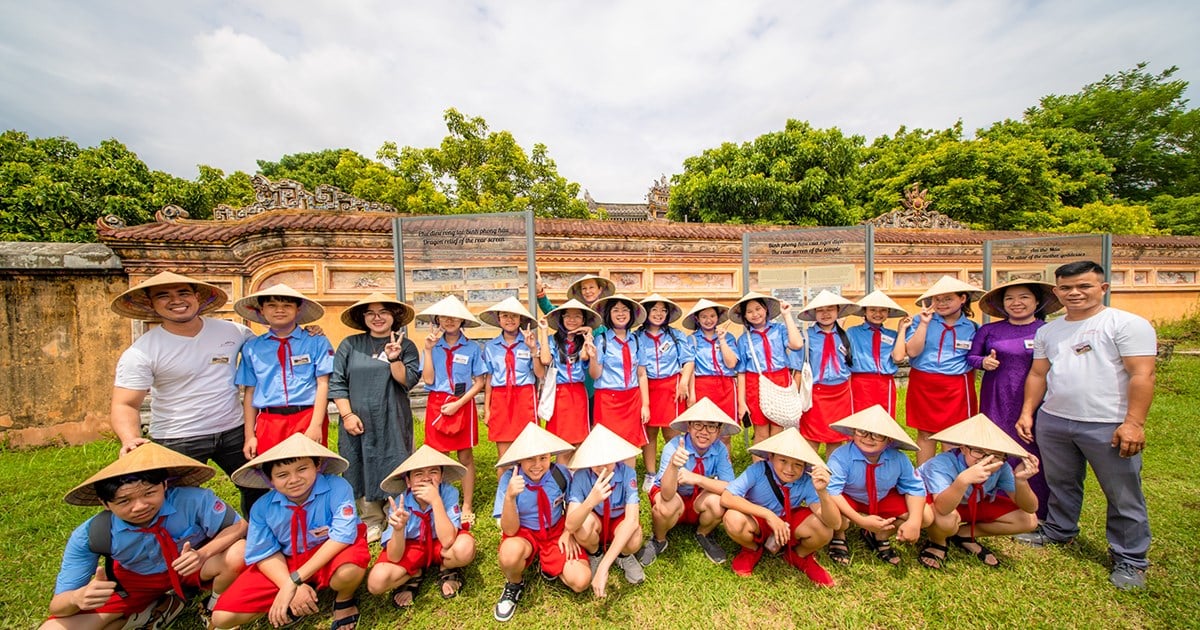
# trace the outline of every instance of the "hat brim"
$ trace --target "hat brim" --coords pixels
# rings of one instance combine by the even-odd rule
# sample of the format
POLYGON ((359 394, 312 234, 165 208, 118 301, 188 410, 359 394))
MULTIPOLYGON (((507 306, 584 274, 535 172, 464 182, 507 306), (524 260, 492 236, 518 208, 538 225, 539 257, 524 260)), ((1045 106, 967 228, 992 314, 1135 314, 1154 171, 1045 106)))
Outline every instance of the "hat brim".
POLYGON ((445 455, 426 445, 422 445, 417 451, 403 462, 380 483, 380 489, 390 494, 397 495, 404 493, 407 488, 407 480, 410 472, 423 468, 440 467, 442 471, 442 482, 451 483, 461 480, 465 475, 466 467, 445 455))
POLYGON ((341 323, 348 328, 363 331, 370 331, 365 323, 363 314, 370 305, 377 303, 399 308, 401 313, 398 321, 394 322, 393 329, 397 330, 402 329, 409 325, 415 318, 415 310, 409 305, 396 299, 373 299, 369 300, 360 300, 346 309, 340 316, 341 323))
POLYGON ((263 465, 270 462, 308 457, 317 460, 321 473, 339 475, 345 472, 349 466, 348 461, 332 451, 311 440, 302 434, 294 434, 288 438, 248 462, 233 473, 231 479, 235 485, 252 488, 265 489, 273 488, 270 480, 262 470, 263 465))
POLYGON ((146 443, 105 467, 71 490, 64 498, 65 502, 72 505, 85 506, 102 505, 94 486, 99 482, 144 472, 159 470, 165 471, 168 485, 173 487, 184 486, 198 486, 215 476, 215 470, 208 465, 154 443, 146 443))
POLYGON ((259 300, 272 297, 297 299, 301 301, 298 310, 296 325, 304 325, 320 320, 324 315, 324 307, 317 302, 301 294, 297 291, 285 285, 275 285, 242 298, 235 303, 234 309, 237 314, 247 320, 266 326, 270 325, 262 313, 259 300))
POLYGON ((518 464, 522 460, 543 455, 553 455, 574 451, 573 446, 552 433, 540 427, 535 423, 529 423, 512 443, 506 452, 504 457, 500 458, 494 466, 498 469, 508 467, 518 464))
POLYGON ((574 281, 569 286, 566 292, 568 299, 573 299, 581 302, 585 302, 581 294, 580 285, 587 280, 595 280, 600 289, 600 299, 611 296, 616 294, 616 285, 611 280, 595 275, 586 275, 574 281))
POLYGON ((684 315, 681 322, 681 326, 688 330, 694 331, 700 329, 697 319, 698 315, 705 310, 710 309, 714 309, 717 314, 717 325, 729 320, 729 315, 730 307, 713 302, 709 301, 699 303, 684 315))
POLYGON ((708 398, 704 397, 697 401, 676 418, 670 422, 669 426, 672 430, 682 433, 689 431, 691 422, 715 422, 721 424, 721 435, 726 437, 736 435, 741 432, 742 427, 722 409, 708 398))
POLYGON ((728 315, 728 319, 734 323, 739 325, 746 326, 743 316, 745 305, 754 300, 762 300, 766 306, 767 312, 767 316, 766 321, 771 321, 777 318, 782 312, 780 299, 774 297, 762 294, 752 292, 744 296, 731 306, 728 315))
POLYGON ((1048 282, 1031 280, 1016 280, 997 286, 985 293, 979 298, 978 302, 981 312, 998 319, 1007 319, 1008 315, 1003 307, 1004 294, 1010 287, 1019 286, 1037 287, 1041 290, 1035 292, 1035 296, 1040 293, 1035 314, 1046 316, 1059 311, 1063 306, 1053 291, 1054 285, 1048 282))
POLYGON ((175 284, 187 284, 192 286, 200 306, 198 316, 205 315, 217 310, 228 302, 228 295, 222 289, 215 285, 184 276, 164 272, 133 287, 124 291, 111 301, 110 308, 113 312, 123 317, 148 322, 161 322, 162 318, 154 309, 149 293, 150 289, 161 286, 167 286, 175 284))
POLYGON ((550 328, 556 331, 564 330, 562 319, 566 312, 573 309, 580 310, 584 316, 584 321, 582 325, 594 330, 602 325, 602 318, 596 311, 576 300, 572 300, 546 313, 546 319, 550 328))
POLYGON ((609 328, 613 328, 610 324, 611 317, 605 317, 605 311, 609 309, 609 304, 622 303, 626 304, 631 309, 631 320, 626 330, 632 330, 642 325, 645 321, 647 313, 645 308, 639 303, 631 298, 618 294, 597 300, 594 304, 594 308, 601 316, 602 323, 609 328))

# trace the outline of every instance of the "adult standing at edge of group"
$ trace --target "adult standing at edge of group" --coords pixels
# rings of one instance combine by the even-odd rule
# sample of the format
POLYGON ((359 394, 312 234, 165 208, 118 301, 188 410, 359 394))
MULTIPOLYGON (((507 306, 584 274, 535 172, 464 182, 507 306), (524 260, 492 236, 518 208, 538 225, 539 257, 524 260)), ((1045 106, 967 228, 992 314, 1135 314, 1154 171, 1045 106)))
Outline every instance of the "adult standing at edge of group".
POLYGON ((1104 305, 1103 298, 1108 289, 1103 267, 1091 261, 1077 261, 1057 268, 1054 293, 1066 308, 1066 316, 1049 323, 1036 332, 1032 367, 1025 384, 1024 404, 1017 425, 1018 434, 1027 442, 1035 437, 1043 455, 1049 489, 1049 508, 1045 523, 1036 531, 1015 537, 1021 542, 1035 546, 1070 543, 1078 533, 1086 467, 1090 465, 1107 499, 1106 534, 1113 565, 1109 580, 1119 590, 1144 589, 1151 535, 1145 498, 1141 486, 1142 451, 1145 446, 1144 426, 1153 397, 1157 340, 1153 326, 1142 317, 1104 305))
MULTIPOLYGON (((255 334, 244 325, 205 316, 227 303, 228 295, 218 286, 170 272, 162 272, 117 296, 111 304, 111 310, 124 317, 161 324, 140 336, 122 354, 117 365, 110 414, 111 425, 121 443, 120 456, 149 440, 142 437, 140 408, 148 393, 152 394, 149 434, 154 442, 202 462, 211 460, 229 475, 245 464, 242 407, 234 381, 241 345, 255 334)), ((263 491, 239 487, 243 514, 263 491)))

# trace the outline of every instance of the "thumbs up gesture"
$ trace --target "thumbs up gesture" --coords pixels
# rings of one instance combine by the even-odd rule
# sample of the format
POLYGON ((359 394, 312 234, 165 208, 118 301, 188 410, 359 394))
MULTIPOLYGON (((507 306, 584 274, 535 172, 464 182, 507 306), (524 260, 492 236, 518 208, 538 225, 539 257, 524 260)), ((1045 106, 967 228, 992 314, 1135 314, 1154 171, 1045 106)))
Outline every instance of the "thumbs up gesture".
POLYGON ((93 610, 102 606, 111 598, 117 586, 116 582, 108 579, 103 565, 99 565, 96 570, 94 577, 87 585, 75 591, 75 605, 82 611, 93 610))
POLYGON ((180 551, 180 556, 171 564, 175 571, 181 576, 187 576, 199 571, 203 563, 203 559, 198 551, 191 547, 190 541, 185 541, 180 551))
POLYGON ((983 359, 982 364, 983 370, 992 371, 996 369, 1000 366, 1000 362, 997 358, 995 349, 992 349, 988 355, 983 359))

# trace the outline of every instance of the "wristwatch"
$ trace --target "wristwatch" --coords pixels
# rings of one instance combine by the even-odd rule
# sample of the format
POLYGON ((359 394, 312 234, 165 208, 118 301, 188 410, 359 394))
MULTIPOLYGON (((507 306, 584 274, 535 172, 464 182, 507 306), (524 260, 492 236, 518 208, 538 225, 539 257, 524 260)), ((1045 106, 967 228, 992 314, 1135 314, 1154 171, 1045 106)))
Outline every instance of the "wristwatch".
POLYGON ((289 577, 294 584, 298 586, 305 584, 297 570, 292 572, 291 572, 289 577))

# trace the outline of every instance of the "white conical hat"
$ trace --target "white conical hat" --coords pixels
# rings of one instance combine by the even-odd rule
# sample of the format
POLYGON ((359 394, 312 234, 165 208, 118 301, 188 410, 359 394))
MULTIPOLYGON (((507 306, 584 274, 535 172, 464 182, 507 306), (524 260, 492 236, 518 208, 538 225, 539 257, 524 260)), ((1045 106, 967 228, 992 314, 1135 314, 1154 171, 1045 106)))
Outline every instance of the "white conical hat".
POLYGON ((495 465, 496 468, 503 468, 517 464, 520 460, 545 454, 554 455, 568 452, 574 449, 572 445, 534 423, 529 423, 512 443, 506 452, 504 457, 500 458, 495 465))
POLYGON ((456 295, 448 295, 416 315, 416 320, 423 323, 432 323, 435 317, 441 316, 457 318, 463 320, 462 328, 480 327, 482 324, 469 310, 456 295))
POLYGON ((390 494, 402 494, 407 488, 407 473, 418 469, 438 466, 442 467, 442 481, 449 483, 462 479, 466 471, 466 467, 446 455, 427 445, 423 445, 395 469, 379 484, 382 490, 390 494))
POLYGON ((683 310, 679 305, 657 293, 655 293, 643 299, 639 302, 647 310, 647 317, 650 308, 656 303, 661 302, 666 306, 668 311, 667 318, 663 326, 670 325, 682 317, 683 310))
POLYGON ((550 328, 556 331, 563 329, 562 318, 566 311, 573 309, 579 310, 583 313, 584 321, 582 325, 594 329, 602 325, 602 318, 596 311, 577 300, 572 299, 546 314, 546 318, 550 328))
POLYGON ((198 315, 204 315, 219 308, 227 302, 228 296, 222 289, 215 285, 171 272, 162 272, 119 294, 111 303, 110 309, 123 317, 153 322, 162 320, 154 309, 148 291, 154 287, 177 284, 188 284, 192 286, 200 306, 198 315))
POLYGON ((633 445, 616 434, 604 425, 596 425, 572 455, 569 468, 573 470, 588 468, 595 466, 607 466, 628 459, 636 457, 641 454, 641 449, 633 445))
POLYGON ((231 479, 235 485, 253 488, 268 489, 272 488, 269 478, 261 471, 262 465, 269 462, 305 457, 310 457, 318 459, 322 474, 341 475, 349 466, 347 460, 301 433, 296 433, 248 462, 233 473, 231 479))
POLYGON ((215 475, 214 469, 199 461, 155 443, 144 443, 122 457, 106 466, 70 491, 64 499, 68 504, 84 506, 101 504, 95 490, 95 483, 137 473, 155 470, 166 470, 168 484, 173 487, 182 486, 198 486, 215 475))
POLYGON ((276 284, 240 299, 234 304, 234 309, 237 314, 246 319, 264 325, 269 324, 260 311, 259 298, 272 296, 293 298, 301 300, 296 325, 303 325, 319 320, 324 314, 324 308, 316 301, 308 298, 298 291, 285 284, 276 284))
POLYGON ((1023 458, 1029 455, 1027 451, 985 415, 981 413, 932 435, 931 439, 945 443, 1000 452, 1023 458))
POLYGON ((977 300, 984 292, 980 289, 958 279, 944 274, 934 285, 927 290, 916 300, 916 304, 923 307, 927 306, 930 299, 935 296, 939 295, 965 293, 973 300, 977 300))
POLYGON ((415 316, 415 308, 395 298, 379 292, 375 292, 356 302, 346 309, 340 317, 340 321, 349 328, 364 331, 368 330, 363 321, 363 313, 370 304, 377 303, 395 307, 400 309, 400 316, 394 324, 394 330, 398 330, 412 322, 415 316))
POLYGON ((715 310, 718 316, 717 324, 727 321, 730 308, 716 302, 702 298, 697 302, 695 306, 684 315, 681 324, 682 327, 688 330, 697 330, 699 327, 696 321, 696 315, 705 310, 711 308, 715 310))
POLYGON ((604 311, 610 303, 615 303, 619 302, 627 304, 631 310, 631 320, 628 329, 632 330, 644 323, 646 315, 646 310, 641 304, 629 297, 622 294, 615 294, 597 300, 593 305, 595 311, 602 315, 602 322, 607 326, 608 322, 603 320, 604 311))
POLYGON ((741 431, 742 427, 717 405, 705 396, 687 409, 670 423, 670 428, 681 433, 688 431, 690 422, 716 422, 721 424, 721 435, 726 436, 736 435, 741 431))
POLYGON ((822 290, 819 294, 812 299, 797 315, 798 319, 811 322, 815 320, 815 312, 817 308, 829 306, 835 306, 839 307, 837 317, 841 318, 853 313, 856 308, 856 304, 845 298, 837 294, 827 290, 822 290))
POLYGON ((1006 319, 1008 316, 1003 307, 1004 294, 1007 289, 1014 286, 1028 286, 1033 292, 1038 302, 1036 312, 1044 315, 1048 315, 1062 309, 1063 306, 1052 290, 1055 285, 1051 283, 1037 280, 1020 279, 1008 282, 993 288, 984 294, 978 301, 981 311, 990 316, 1000 319, 1006 319))
POLYGON ((616 293, 616 286, 611 280, 595 275, 586 275, 574 281, 568 288, 566 292, 567 297, 582 302, 584 301, 581 293, 580 286, 585 280, 592 280, 596 281, 600 289, 600 298, 611 296, 616 293))
POLYGON ((764 440, 748 449, 751 454, 764 458, 768 458, 770 454, 776 454, 799 460, 814 466, 827 467, 825 463, 817 453, 801 435, 797 428, 791 427, 764 440))
POLYGON ((880 290, 875 290, 863 297, 856 303, 857 309, 849 314, 862 315, 867 307, 888 308, 889 310, 887 318, 906 317, 908 314, 901 306, 880 290))
POLYGON ((534 320, 527 309, 516 297, 510 296, 499 302, 479 312, 478 319, 491 326, 499 327, 499 313, 509 313, 517 315, 522 318, 518 328, 524 328, 534 323, 534 320))
POLYGON ((918 449, 917 445, 898 423, 894 420, 882 406, 876 404, 831 424, 830 427, 848 436, 853 436, 854 429, 861 430, 882 435, 894 441, 899 448, 916 451, 918 449))
POLYGON ((753 300, 762 300, 767 309, 767 316, 766 320, 769 322, 779 316, 781 312, 781 303, 777 298, 752 291, 746 294, 731 306, 728 315, 728 319, 737 324, 745 326, 742 316, 742 311, 746 303, 753 300))

